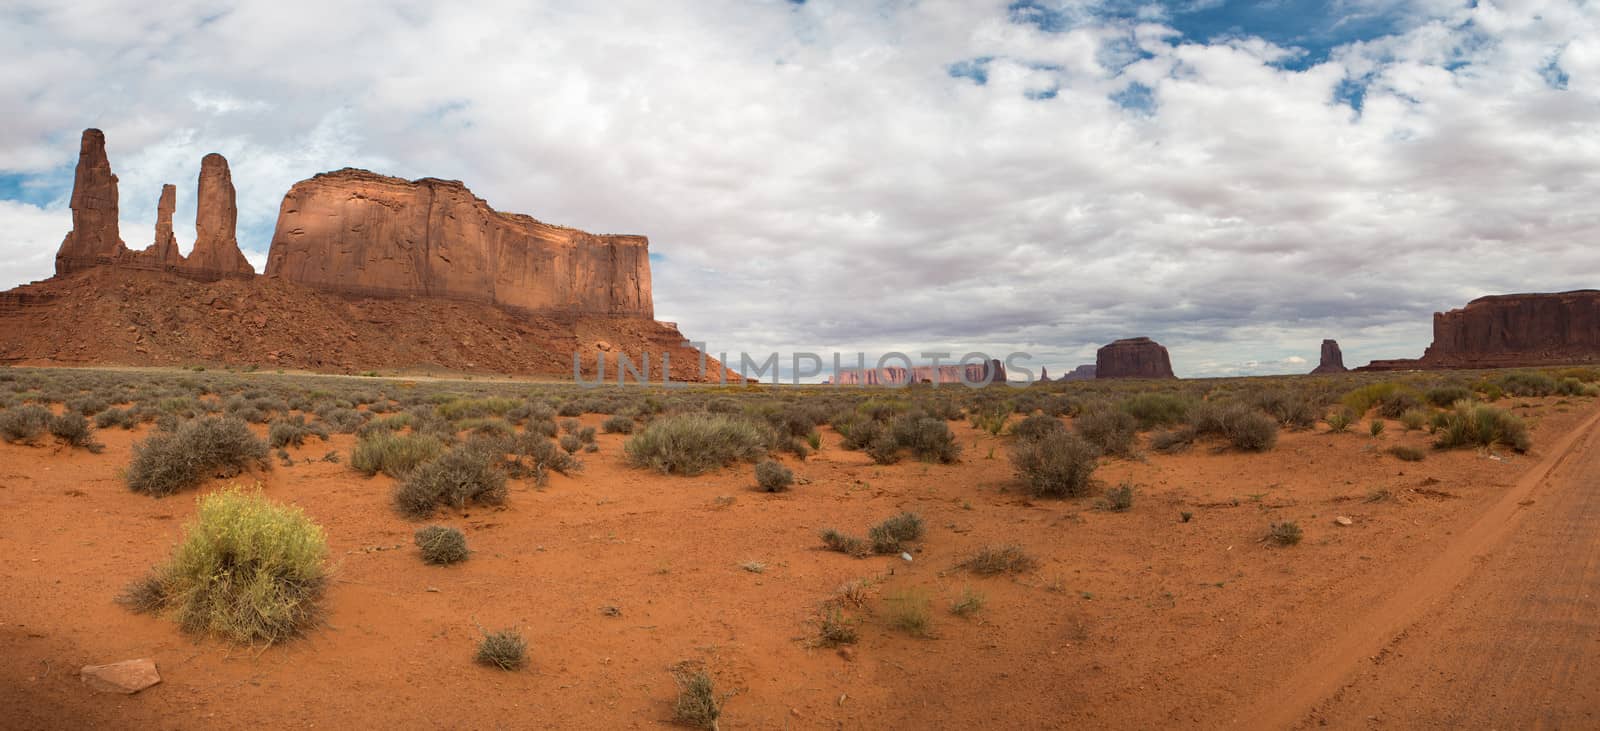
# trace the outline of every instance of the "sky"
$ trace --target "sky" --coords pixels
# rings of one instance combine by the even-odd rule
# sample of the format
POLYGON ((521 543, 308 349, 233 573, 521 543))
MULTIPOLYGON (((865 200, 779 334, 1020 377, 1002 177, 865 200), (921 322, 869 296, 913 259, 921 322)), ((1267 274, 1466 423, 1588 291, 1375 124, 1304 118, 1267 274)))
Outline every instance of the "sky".
POLYGON ((1593 288, 1600 264, 1600 3, 1307 0, 613 0, 609 2, 162 2, 7 0, 0 16, 0 289, 48 277, 71 218, 67 205, 81 129, 103 128, 121 192, 122 239, 135 250, 150 244, 161 184, 178 184, 177 239, 191 247, 199 158, 213 150, 228 157, 239 196, 240 245, 260 270, 283 195, 295 181, 347 165, 399 176, 459 179, 496 208, 590 231, 648 235, 657 315, 715 352, 912 353, 1025 353, 1055 374, 1094 360, 1095 348, 1120 337, 1151 336, 1167 346, 1180 377, 1299 373, 1314 367, 1322 338, 1338 338, 1348 364, 1419 355, 1431 339, 1431 315, 1485 294, 1593 288))

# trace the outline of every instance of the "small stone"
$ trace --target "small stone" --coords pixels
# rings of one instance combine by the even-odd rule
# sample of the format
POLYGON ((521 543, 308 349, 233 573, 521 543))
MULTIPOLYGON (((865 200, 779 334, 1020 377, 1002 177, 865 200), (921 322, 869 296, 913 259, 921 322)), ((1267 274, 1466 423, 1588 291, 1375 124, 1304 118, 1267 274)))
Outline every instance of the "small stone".
POLYGON ((1339 516, 1334 519, 1335 523, 1341 526, 1352 526, 1354 521, 1350 518, 1345 516, 1339 516))
POLYGON ((84 684, 99 692, 133 694, 161 682, 155 663, 150 659, 135 659, 104 665, 84 666, 79 672, 84 684))

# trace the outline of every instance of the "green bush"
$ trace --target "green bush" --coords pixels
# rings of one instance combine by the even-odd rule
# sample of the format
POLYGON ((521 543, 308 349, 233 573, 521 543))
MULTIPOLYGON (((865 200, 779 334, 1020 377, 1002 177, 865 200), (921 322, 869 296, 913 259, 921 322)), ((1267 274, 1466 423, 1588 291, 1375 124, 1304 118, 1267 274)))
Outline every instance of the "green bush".
POLYGON ((869 552, 868 544, 860 538, 842 533, 832 528, 821 530, 819 535, 826 549, 856 557, 866 556, 869 552))
POLYGON ((614 415, 606 419, 601 425, 602 431, 609 434, 613 433, 630 434, 634 431, 635 421, 630 417, 618 415, 614 415))
POLYGON ((259 495, 230 488, 201 497, 196 519, 188 525, 171 561, 131 588, 125 599, 138 610, 173 614, 186 631, 212 634, 241 643, 273 643, 300 633, 314 621, 325 582, 324 563, 328 548, 322 531, 297 508, 276 504, 259 495))
POLYGON ((924 523, 920 516, 911 512, 903 512, 869 528, 868 537, 873 552, 881 554, 896 554, 902 552, 906 542, 920 539, 925 531, 924 523))
POLYGON ((467 560, 469 552, 464 535, 458 530, 450 527, 433 525, 419 530, 414 534, 414 542, 419 548, 423 559, 426 563, 436 565, 448 565, 467 560))
POLYGON ((636 467, 647 467, 665 474, 696 475, 726 466, 734 462, 753 460, 767 454, 771 436, 762 426, 747 419, 724 415, 685 413, 657 419, 625 442, 624 451, 630 464, 636 467))
POLYGON ((581 439, 573 434, 562 434, 557 443, 561 449, 570 454, 574 454, 583 448, 584 444, 581 439))
POLYGON ((1104 509, 1113 512, 1125 512, 1131 509, 1133 502, 1133 487, 1131 483, 1124 483, 1119 486, 1108 490, 1100 506, 1104 509))
POLYGON ((31 443, 44 433, 48 427, 52 415, 49 410, 37 405, 25 405, 0 412, 0 438, 9 443, 31 443))
POLYGON ((1408 410, 1400 415, 1399 421, 1406 431, 1413 431, 1421 429, 1425 427, 1429 420, 1428 412, 1420 408, 1414 408, 1408 410))
POLYGON ((1489 447, 1499 443, 1518 452, 1525 452, 1531 445, 1531 438, 1523 421, 1513 413, 1488 405, 1463 403, 1457 405, 1453 410, 1441 413, 1436 418, 1436 447, 1442 449, 1472 446, 1489 447))
POLYGON ((1423 406, 1423 399, 1410 389, 1398 388, 1378 399, 1377 404, 1378 412, 1383 418, 1396 419, 1409 410, 1423 406))
POLYGON ((794 476, 792 471, 778 462, 771 460, 764 460, 756 464, 755 471, 757 482, 761 489, 767 492, 779 492, 787 490, 794 483, 794 476))
POLYGON ((1373 406, 1378 404, 1385 399, 1391 397, 1403 388, 1400 384, 1392 382, 1380 382, 1359 387, 1345 394, 1342 400, 1343 405, 1353 413, 1353 418, 1358 419, 1364 416, 1373 406))
POLYGON ((381 472, 395 479, 403 478, 418 466, 444 453, 445 447, 437 438, 424 434, 401 435, 386 431, 373 431, 362 437, 352 450, 350 461, 352 468, 369 476, 381 472))
POLYGON ((270 468, 268 447, 252 433, 245 422, 235 417, 205 417, 181 423, 175 431, 158 433, 133 446, 133 460, 123 476, 132 491, 159 497, 199 485, 208 477, 232 477, 253 466, 263 469, 270 468))
POLYGON ((1041 438, 1051 433, 1066 430, 1065 426, 1058 418, 1041 413, 1036 413, 1026 417, 1011 427, 1011 433, 1019 440, 1032 440, 1041 438))
POLYGON ((1497 383, 1506 394, 1518 397, 1538 397, 1551 395, 1557 393, 1559 386, 1556 380, 1548 374, 1537 372, 1526 372, 1520 371, 1506 374, 1497 379, 1497 383))
POLYGON ((94 423, 97 429, 105 429, 115 426, 127 430, 135 428, 139 422, 138 418, 131 409, 113 408, 99 412, 95 417, 94 423))
POLYGON ((924 462, 952 463, 958 461, 961 450, 947 424, 944 420, 911 414, 906 414, 894 418, 890 431, 898 448, 909 450, 914 458, 924 462))
POLYGON ((1244 404, 1237 403, 1217 404, 1206 402, 1191 412, 1191 425, 1199 436, 1209 436, 1223 439, 1236 449, 1255 452, 1269 451, 1275 446, 1278 428, 1277 420, 1244 404))
POLYGON ((1344 407, 1334 411, 1327 416, 1326 420, 1332 433, 1342 433, 1347 431, 1356 418, 1352 409, 1344 407))
POLYGON ((1198 432, 1191 426, 1184 426, 1176 429, 1152 433, 1150 439, 1151 448, 1158 452, 1166 454, 1178 453, 1191 447, 1198 436, 1198 432))
POLYGON ((1016 468, 1024 479, 1030 494, 1036 497, 1077 497, 1087 494, 1091 486, 1091 475, 1098 465, 1099 450, 1076 434, 1063 430, 1038 439, 1018 443, 1013 449, 1012 460, 1016 468))
POLYGON ((1123 411, 1114 409, 1098 409, 1080 415, 1074 419, 1074 429, 1083 439, 1097 447, 1101 453, 1127 457, 1133 454, 1138 421, 1133 416, 1123 411))
POLYGON ((394 502, 400 513, 416 520, 432 515, 438 506, 443 505, 460 509, 471 503, 490 505, 502 505, 507 495, 506 476, 493 462, 490 453, 472 446, 461 446, 417 467, 406 477, 395 492, 394 502))

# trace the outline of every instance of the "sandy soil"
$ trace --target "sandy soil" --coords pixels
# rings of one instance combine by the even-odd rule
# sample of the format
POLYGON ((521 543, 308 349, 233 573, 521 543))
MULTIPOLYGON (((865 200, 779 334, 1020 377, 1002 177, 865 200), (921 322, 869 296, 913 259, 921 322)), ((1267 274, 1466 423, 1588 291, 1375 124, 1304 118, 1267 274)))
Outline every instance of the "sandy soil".
MULTIPOLYGON (((1096 477, 1136 485, 1135 505, 1126 514, 1095 510, 1094 500, 1036 501, 1019 495, 1007 457, 1011 442, 952 423, 966 452, 960 464, 876 466, 826 433, 824 450, 792 468, 806 482, 783 494, 756 493, 748 466, 694 478, 664 477, 623 465, 620 435, 604 435, 581 475, 553 478, 543 490, 515 481, 507 507, 437 517, 465 531, 475 555, 459 567, 427 567, 410 544, 416 527, 389 508, 393 481, 315 459, 332 449, 348 455, 349 434, 290 450, 297 463, 256 476, 268 496, 301 506, 326 529, 336 569, 325 624, 308 636, 269 648, 243 649, 184 635, 170 621, 131 613, 113 601, 122 587, 165 559, 194 510, 194 493, 158 500, 129 492, 117 475, 142 432, 103 431, 104 454, 0 444, 0 695, 0 725, 19 728, 244 728, 248 727, 605 728, 667 725, 675 689, 669 669, 684 660, 704 663, 727 698, 722 728, 840 728, 1277 727, 1300 724, 1469 723, 1500 716, 1439 714, 1422 706, 1479 701, 1486 686, 1509 698, 1548 683, 1548 674, 1465 662, 1511 643, 1552 641, 1554 634, 1516 626, 1529 591, 1581 593, 1563 616, 1588 632, 1562 653, 1568 688, 1583 685, 1595 666, 1595 530, 1544 533, 1571 509, 1593 516, 1596 499, 1569 496, 1568 485, 1594 486, 1587 429, 1599 417, 1594 400, 1515 399, 1535 427, 1532 453, 1432 452, 1420 463, 1400 462, 1380 450, 1395 444, 1426 445, 1427 436, 1390 423, 1385 434, 1284 433, 1273 453, 1249 455, 1198 448, 1186 454, 1107 462, 1096 477), (858 559, 821 550, 816 531, 832 525, 855 533, 903 509, 922 513, 930 529, 913 556, 858 559), (842 652, 814 646, 819 609, 844 582, 872 580, 858 645, 842 652), (77 667, 140 657, 156 659, 164 683, 131 697, 93 694, 80 683, 77 667), (531 668, 508 674, 472 664, 479 627, 518 627, 530 643, 531 668), (1019 543, 1039 564, 1020 576, 978 577, 958 565, 979 546, 1019 543), (916 638, 888 626, 884 595, 923 590, 932 602, 932 634, 916 638), (1285 519, 1306 529, 1302 544, 1284 549, 1261 542, 1269 523, 1285 519), (1492 676, 1410 697, 1432 672, 1471 674, 1476 666, 1492 676), (986 606, 970 619, 949 614, 948 605, 968 588, 985 595, 986 606), (1588 561, 1579 573, 1543 579, 1537 567, 1574 555, 1588 561), (1391 629, 1407 637, 1385 655, 1391 629), (1572 540, 1589 541, 1578 553, 1558 550, 1572 540)), ((1599 701, 1590 687, 1584 695, 1546 695, 1559 726, 1591 725, 1599 701)))

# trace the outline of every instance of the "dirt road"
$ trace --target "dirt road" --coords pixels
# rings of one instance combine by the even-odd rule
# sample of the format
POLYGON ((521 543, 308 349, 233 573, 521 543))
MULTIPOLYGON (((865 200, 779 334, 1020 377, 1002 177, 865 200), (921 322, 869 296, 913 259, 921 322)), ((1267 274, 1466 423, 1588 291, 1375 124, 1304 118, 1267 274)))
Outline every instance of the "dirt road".
POLYGON ((1238 717, 1241 728, 1317 727, 1472 728, 1600 728, 1600 430, 1598 413, 1568 435, 1413 581, 1302 666, 1238 717))

